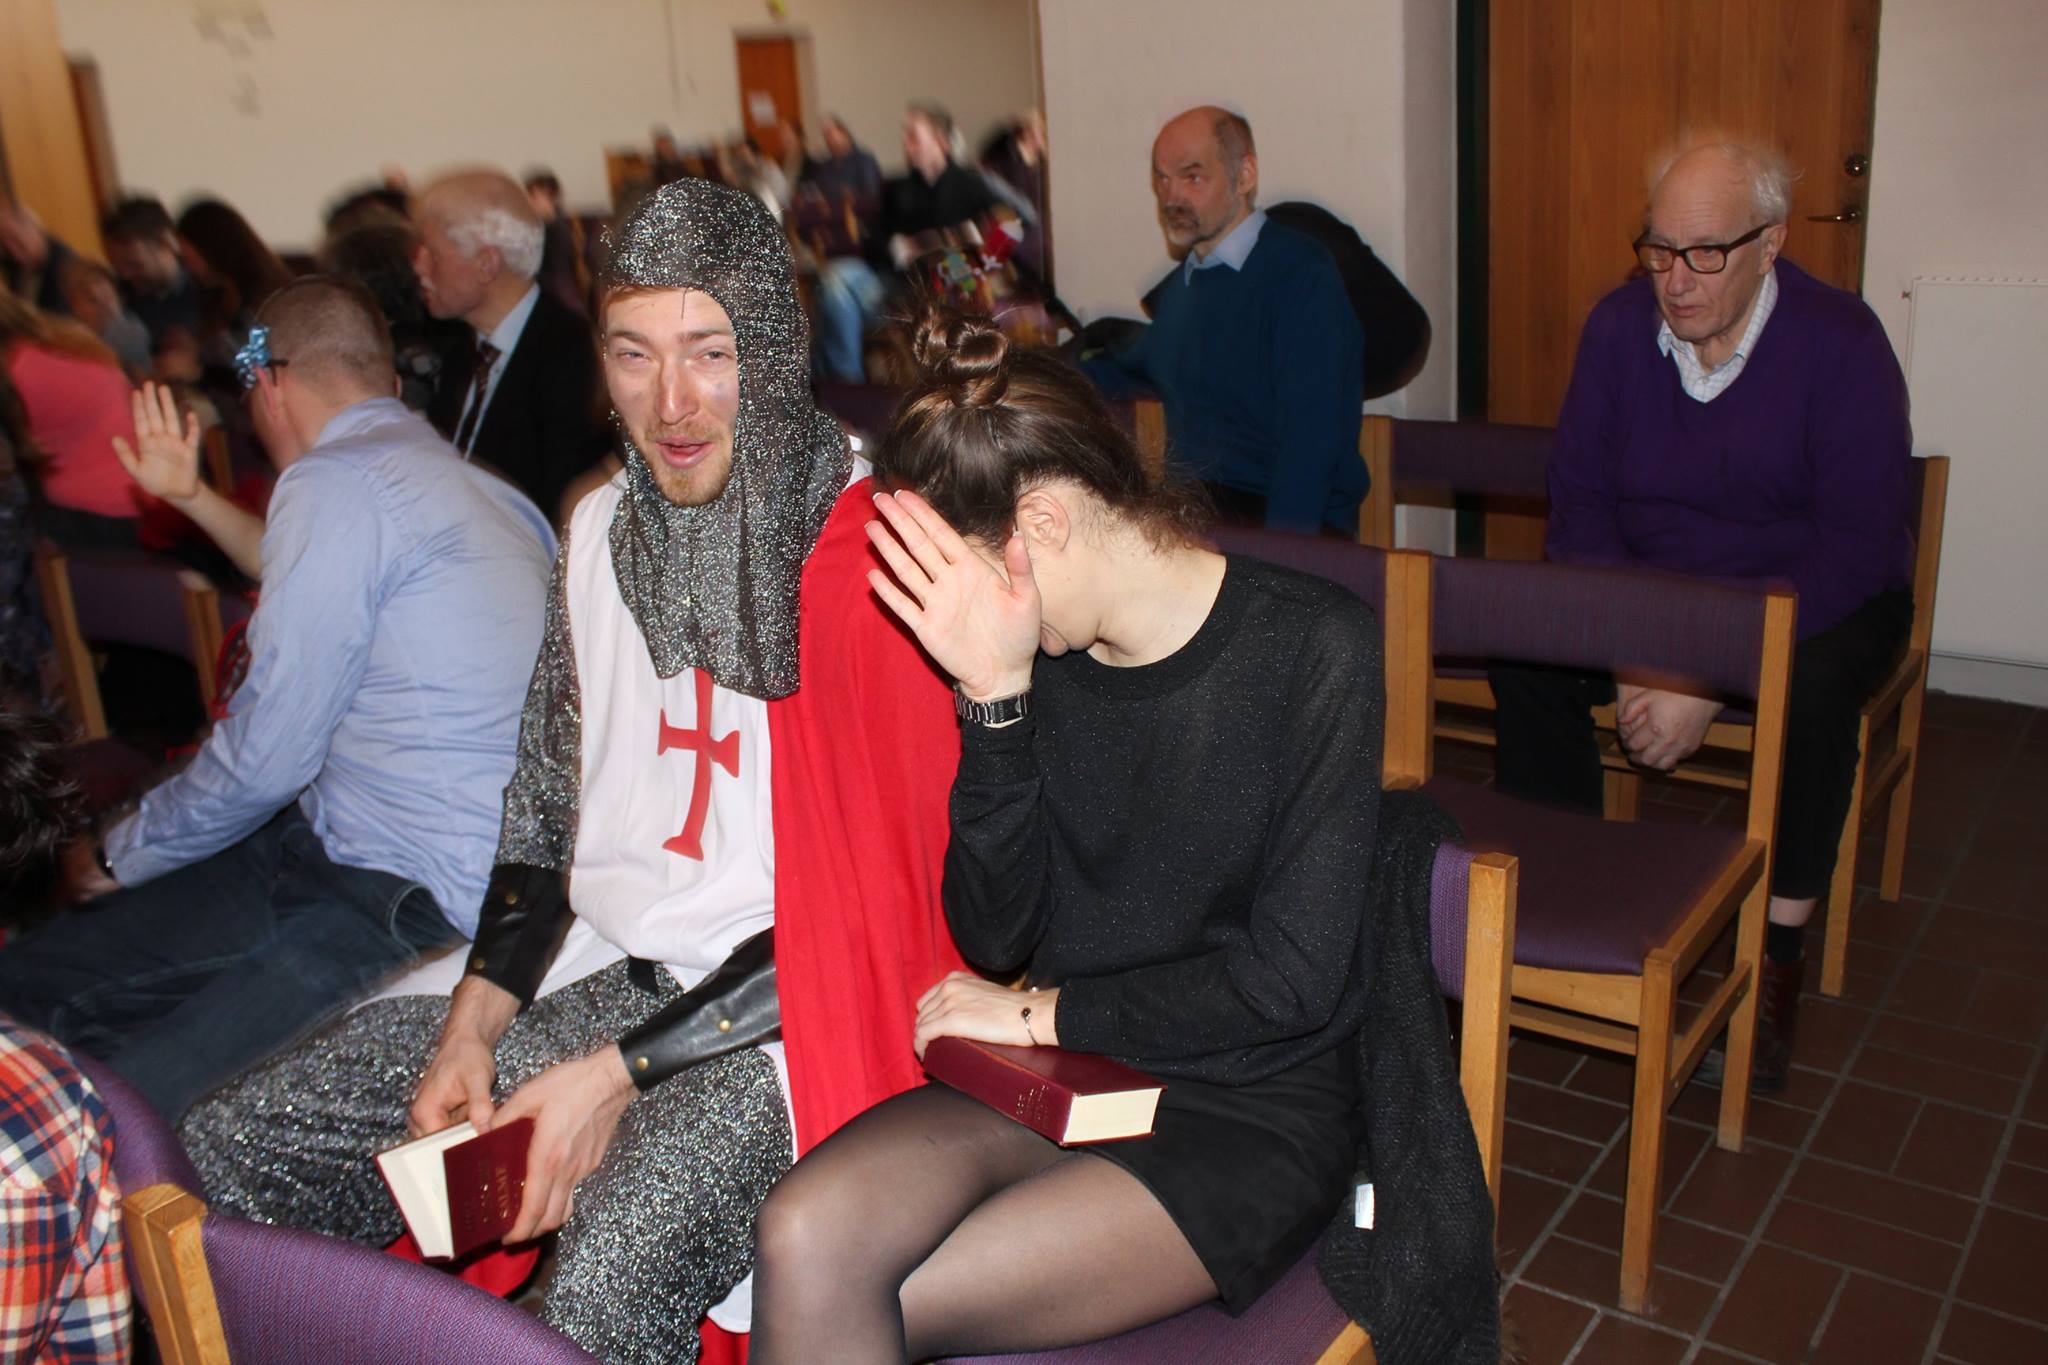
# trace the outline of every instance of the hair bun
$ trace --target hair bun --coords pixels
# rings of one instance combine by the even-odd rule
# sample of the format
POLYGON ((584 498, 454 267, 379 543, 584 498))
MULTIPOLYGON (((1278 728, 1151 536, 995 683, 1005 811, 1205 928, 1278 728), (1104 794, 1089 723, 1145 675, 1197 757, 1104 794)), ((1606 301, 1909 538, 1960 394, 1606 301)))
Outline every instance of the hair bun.
POLYGON ((927 309, 918 321, 913 340, 913 351, 923 386, 945 393, 957 406, 973 408, 990 406, 1002 398, 1008 385, 1008 339, 990 319, 935 307, 927 309))

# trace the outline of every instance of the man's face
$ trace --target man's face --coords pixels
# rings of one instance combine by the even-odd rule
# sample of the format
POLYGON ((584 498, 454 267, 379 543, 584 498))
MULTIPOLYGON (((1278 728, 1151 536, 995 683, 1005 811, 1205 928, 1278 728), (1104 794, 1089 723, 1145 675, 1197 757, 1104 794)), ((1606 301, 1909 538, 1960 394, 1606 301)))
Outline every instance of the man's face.
POLYGON ((0 252, 24 267, 32 268, 42 265, 47 256, 47 239, 31 217, 25 213, 0 205, 0 252))
POLYGON ((914 167, 942 161, 948 156, 946 141, 927 117, 917 113, 910 113, 905 116, 902 126, 903 148, 906 160, 914 167))
POLYGON ((1247 163, 1241 163, 1235 176, 1226 167, 1209 121, 1183 118, 1168 124, 1154 144, 1152 166, 1152 186, 1159 208, 1160 221, 1169 241, 1178 249, 1208 248, 1242 218, 1246 211, 1247 163))
POLYGON ((848 154, 852 149, 853 143, 850 135, 843 125, 836 122, 828 122, 823 128, 823 140, 828 153, 835 158, 848 154))
POLYGON ((418 236, 412 260, 428 310, 437 318, 465 317, 483 301, 492 277, 484 250, 472 256, 450 237, 440 216, 426 211, 417 217, 418 236))
MULTIPOLYGON (((1775 259, 1785 232, 1778 226, 1729 253, 1723 271, 1710 274, 1696 273, 1679 257, 1669 271, 1650 275, 1660 311, 1676 338, 1694 344, 1738 341, 1752 304, 1775 259)), ((1682 248, 1703 244, 1732 242, 1757 225, 1747 182, 1720 166, 1692 164, 1673 168, 1652 198, 1645 234, 1649 242, 1682 248)))
POLYGON ((182 269, 182 254, 174 240, 164 236, 111 237, 105 243, 108 262, 117 275, 136 292, 145 295, 165 293, 176 285, 182 269))
POLYGON ((661 493, 674 505, 695 508, 718 500, 730 482, 734 458, 734 432, 739 409, 739 367, 732 321, 718 301, 698 290, 671 289, 616 295, 605 307, 604 369, 610 397, 630 439, 643 455, 661 493))
POLYGON ((119 315, 121 304, 113 282, 98 271, 76 273, 66 279, 64 289, 66 304, 73 316, 97 332, 104 333, 119 315))

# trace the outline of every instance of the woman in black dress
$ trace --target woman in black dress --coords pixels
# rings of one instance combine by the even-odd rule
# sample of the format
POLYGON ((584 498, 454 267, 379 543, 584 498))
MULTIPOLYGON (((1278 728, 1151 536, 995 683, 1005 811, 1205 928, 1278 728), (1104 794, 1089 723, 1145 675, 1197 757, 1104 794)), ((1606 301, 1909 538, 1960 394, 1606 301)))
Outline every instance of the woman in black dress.
POLYGON ((1166 1085, 1152 1138, 1068 1150, 939 1083, 881 1103, 810 1152, 772 1193, 757 1224, 754 1363, 887 1361, 1060 1346, 1112 1335, 1214 1298, 1240 1311, 1302 1255, 1350 1192, 1360 1130, 1350 1008, 1378 803, 1382 691, 1378 626, 1363 604, 1335 585, 1206 548, 1184 495, 1148 481, 1132 447, 1087 381, 1052 355, 1012 351, 988 322, 933 315, 922 322, 916 346, 924 377, 877 453, 880 519, 869 531, 889 572, 871 572, 874 589, 956 681, 964 715, 942 899, 963 955, 1000 980, 1024 975, 1025 993, 961 973, 936 984, 921 1002, 914 1046, 945 1036, 1102 1053, 1154 1074, 1166 1085))

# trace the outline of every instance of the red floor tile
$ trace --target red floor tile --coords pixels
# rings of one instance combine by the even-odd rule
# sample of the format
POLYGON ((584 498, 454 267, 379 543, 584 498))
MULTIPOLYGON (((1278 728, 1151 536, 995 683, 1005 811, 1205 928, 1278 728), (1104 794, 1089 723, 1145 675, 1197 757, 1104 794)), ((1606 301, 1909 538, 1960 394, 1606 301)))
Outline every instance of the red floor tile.
POLYGON ((1756 1143, 1735 1154, 1714 1147, 1707 1150, 1670 1205, 1672 1213, 1731 1232, 1746 1234, 1755 1227, 1793 1158, 1782 1150, 1756 1143))
POLYGON ((1975 1199, 1979 1196, 2006 1127, 2000 1119, 1931 1102, 1924 1107, 1892 1171, 1901 1178, 1946 1189, 1975 1199))
POLYGON ((1844 1085, 1814 1136, 1810 1150, 1817 1154, 1889 1172, 1903 1149, 1923 1103, 1914 1097, 1851 1082, 1844 1085))
POLYGON ((2016 1365, 2020 1362, 2048 1361, 2048 1328, 2025 1323, 1958 1303, 1952 1309, 1939 1343, 1940 1357, 1962 1362, 1966 1365, 2016 1365))
POLYGON ((1595 1316, 1595 1310, 1524 1284, 1518 1284, 1508 1292, 1504 1302, 1505 1330, 1520 1348, 1527 1365, 1562 1365, 1595 1316))
POLYGON ((1985 1071, 2015 1079, 2025 1078, 2033 1062, 2033 1047, 2023 1044, 1922 1020, 1889 1015, 1876 1019, 1866 1047, 1891 1049, 1960 1068, 1985 1071))
POLYGON ((1896 1281, 1945 1289, 1963 1253, 1960 1246, 1828 1208, 1789 1199, 1780 1204, 1765 1227, 1763 1238, 1766 1243, 1845 1265, 1896 1281))
MULTIPOLYGON (((1509 1056, 1513 1088, 1501 1245, 1510 1267, 1524 1267, 1510 1299, 1533 1315, 1531 1365, 1577 1350, 1574 1365, 1769 1362, 1971 1365, 2048 1365, 2048 1076, 2036 1054, 2048 1037, 2048 712, 1932 696, 1901 900, 1876 898, 1882 840, 1867 837, 1859 854, 1847 987, 1840 1000, 1819 996, 1816 965, 1803 998, 1797 1063, 1782 1094, 1751 1100, 1744 1153, 1725 1153, 1712 1145, 1720 1095, 1688 1085, 1671 1106, 1651 1317, 1620 1313, 1617 1301, 1631 1062, 1545 1041, 1519 1040, 1509 1056)), ((1718 795, 1653 784, 1645 791, 1645 819, 1730 820, 1737 806, 1718 795)), ((1726 969, 1725 941, 1679 991, 1694 1009, 1726 969)), ((1814 925, 1807 942, 1817 963, 1824 926, 1814 925)))
POLYGON ((1814 1260, 1764 1244, 1755 1250, 1707 1333, 1707 1340, 1771 1361, 1790 1365, 1803 1360, 1843 1272, 1814 1260))
POLYGON ((1811 1360, 1812 1365, 1870 1365, 1884 1361, 1911 1362, 1919 1361, 1937 1323, 1942 1300, 1937 1295, 1917 1293, 1859 1275, 1849 1276, 1811 1360))
POLYGON ((1816 1205, 1961 1246, 1966 1238, 1977 1209, 1973 1199, 1932 1190, 1861 1168, 1809 1157, 1796 1166, 1786 1191, 1786 1198, 1816 1205))
POLYGON ((1905 1091, 1969 1108, 2001 1114, 2009 1112, 2019 1095, 2019 1080, 1913 1054, 1866 1045, 1853 1064, 1850 1075, 1857 1080, 1905 1091))
MULTIPOLYGON (((1555 1237, 1546 1242, 1521 1277, 1523 1282, 1611 1308, 1618 1304, 1620 1261, 1618 1249, 1612 1251, 1587 1246, 1568 1239, 1555 1237)), ((1651 1277, 1650 1304, 1642 1316, 1666 1328, 1692 1335, 1701 1327, 1718 1294, 1718 1285, 1662 1270, 1651 1277)))
POLYGON ((2043 1293, 2043 1268, 2048 1265, 2048 1221, 1992 1206, 1987 1208, 1956 1293, 1962 1301, 2028 1320, 2048 1324, 2048 1294, 2043 1293))
POLYGON ((1690 1338, 1654 1328, 1632 1320, 1609 1315, 1603 1316, 1574 1359, 1574 1365, 1680 1365, 1690 1346, 1690 1338))

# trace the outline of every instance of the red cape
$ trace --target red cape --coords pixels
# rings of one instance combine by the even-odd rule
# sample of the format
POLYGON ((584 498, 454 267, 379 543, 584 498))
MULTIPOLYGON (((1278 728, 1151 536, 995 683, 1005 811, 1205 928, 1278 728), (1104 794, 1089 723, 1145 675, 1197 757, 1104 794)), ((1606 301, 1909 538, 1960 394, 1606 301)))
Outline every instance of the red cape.
POLYGON ((806 1152, 857 1113, 925 1079, 911 1048, 915 1000, 947 972, 962 968, 939 903, 942 862, 949 836, 948 799, 960 753, 950 685, 867 583, 867 570, 882 567, 863 529, 875 517, 872 480, 860 480, 842 494, 802 571, 799 632, 801 685, 790 697, 769 703, 775 855, 776 955, 780 1001, 799 1153, 806 1152))

